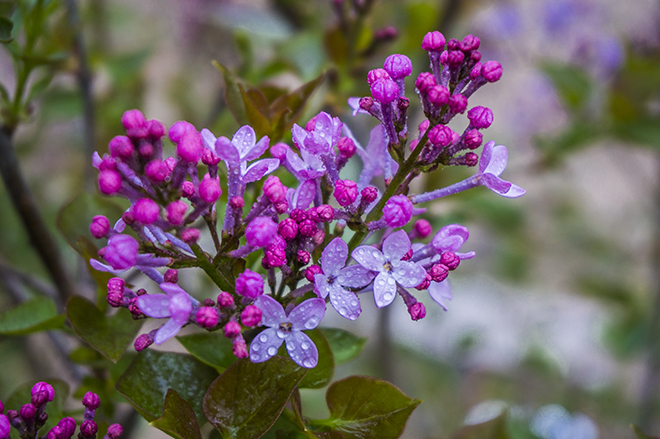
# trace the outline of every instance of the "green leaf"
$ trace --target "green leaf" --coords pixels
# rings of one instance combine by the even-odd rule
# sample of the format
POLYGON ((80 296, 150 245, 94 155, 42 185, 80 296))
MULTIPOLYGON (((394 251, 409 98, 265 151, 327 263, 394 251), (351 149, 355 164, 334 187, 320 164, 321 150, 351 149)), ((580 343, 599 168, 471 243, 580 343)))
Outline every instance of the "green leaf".
POLYGON ((180 439, 202 439, 200 430, 195 413, 188 403, 182 398, 178 394, 175 390, 169 388, 165 399, 163 416, 149 424, 174 437, 180 439))
POLYGON ((157 351, 148 349, 138 354, 135 359, 123 375, 117 380, 116 388, 147 421, 154 421, 162 415, 168 389, 174 389, 192 408, 201 426, 206 423, 202 407, 202 400, 207 389, 217 376, 217 372, 212 368, 198 361, 190 355, 157 351))
POLYGON ((645 433, 638 427, 635 425, 631 425, 631 429, 633 430, 636 435, 638 439, 660 439, 660 437, 656 436, 652 436, 645 433))
POLYGON ((268 134, 269 136, 271 130, 268 115, 261 112, 258 108, 268 104, 262 93, 255 89, 250 89, 251 94, 255 97, 256 102, 252 99, 250 95, 245 91, 241 85, 238 85, 248 121, 248 124, 255 130, 258 139, 268 134))
POLYGON ((204 411, 210 423, 222 432, 224 438, 247 439, 256 439, 264 435, 276 421, 294 389, 308 371, 298 366, 289 358, 276 356, 264 363, 252 363, 248 358, 237 361, 215 380, 204 397, 204 411))
POLYGON ((559 96, 563 102, 569 109, 578 110, 584 108, 592 92, 592 86, 591 81, 587 73, 580 67, 573 65, 567 65, 544 63, 540 68, 552 82, 559 96))
POLYGON ((325 77, 325 71, 316 78, 308 82, 297 89, 285 95, 279 97, 271 104, 270 109, 271 114, 280 114, 279 118, 273 118, 275 121, 271 141, 275 142, 281 138, 284 132, 290 130, 294 123, 298 121, 307 102, 311 96, 323 81, 325 77))
POLYGON ((215 368, 220 372, 227 368, 237 360, 232 350, 232 342, 219 331, 209 333, 200 333, 181 336, 176 337, 177 339, 189 353, 204 363, 215 368))
POLYGON ((511 439, 506 427, 506 411, 495 418, 479 424, 470 425, 462 427, 451 436, 451 439, 511 439))
POLYGON ((13 27, 13 22, 8 18, 0 15, 0 43, 8 43, 13 41, 12 33, 13 27))
MULTIPOLYGON (((64 417, 63 410, 63 406, 69 394, 70 389, 66 382, 56 379, 45 379, 44 381, 50 384, 54 390, 54 397, 53 401, 49 402, 47 406, 47 411, 49 416, 47 421, 40 431, 44 434, 56 425, 58 421, 64 417)), ((31 390, 36 382, 30 382, 19 386, 15 392, 7 399, 3 401, 6 410, 19 410, 22 406, 31 402, 31 390)), ((18 438, 17 430, 12 429, 12 438, 18 438)))
POLYGON ((221 64, 216 61, 213 61, 213 65, 222 73, 225 85, 224 98, 227 105, 237 122, 241 125, 245 125, 249 123, 245 107, 243 103, 243 99, 240 87, 235 77, 231 72, 231 71, 221 64))
POLYGON ((407 397, 400 389, 386 381, 366 376, 351 376, 342 380, 334 382, 328 389, 326 393, 326 399, 331 417, 327 420, 309 422, 322 426, 329 426, 331 430, 340 431, 346 439, 397 439, 402 433, 408 418, 412 412, 422 401, 407 397))
POLYGON ((318 364, 313 368, 309 370, 298 386, 300 388, 320 388, 324 387, 330 383, 334 375, 335 366, 333 353, 329 344, 320 330, 314 329, 315 330, 304 331, 312 340, 318 349, 319 359, 318 364))
POLYGON ((111 361, 115 362, 122 357, 126 348, 135 337, 142 325, 142 321, 135 321, 127 309, 118 309, 114 316, 106 317, 91 301, 79 296, 69 298, 66 308, 66 316, 79 337, 111 361))
POLYGON ((334 355, 335 362, 337 365, 346 363, 356 357, 362 350, 367 338, 359 337, 346 330, 335 328, 318 328, 322 331, 330 346, 334 355))
POLYGON ((0 334, 7 335, 23 335, 41 331, 63 328, 65 319, 64 315, 57 315, 57 311, 56 306, 52 299, 44 297, 38 297, 33 299, 26 301, 0 314, 0 334))

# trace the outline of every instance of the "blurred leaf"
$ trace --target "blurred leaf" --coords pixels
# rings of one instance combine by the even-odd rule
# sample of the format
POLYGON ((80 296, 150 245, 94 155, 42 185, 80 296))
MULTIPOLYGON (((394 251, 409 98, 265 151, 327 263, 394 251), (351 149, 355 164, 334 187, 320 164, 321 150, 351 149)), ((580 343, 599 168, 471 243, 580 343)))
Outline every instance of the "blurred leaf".
POLYGON ((241 125, 249 124, 249 122, 245 106, 243 102, 242 90, 235 77, 225 66, 213 60, 213 65, 222 73, 225 85, 224 97, 227 105, 237 122, 241 125))
POLYGON ((175 390, 169 388, 165 398, 163 416, 149 424, 174 437, 180 439, 202 439, 200 429, 194 411, 186 401, 178 395, 175 390))
POLYGON ((28 96, 25 102, 29 103, 37 97, 38 97, 45 91, 52 81, 54 77, 54 72, 48 72, 32 84, 29 90, 28 96))
POLYGON ((454 433, 451 437, 451 439, 511 439, 506 427, 506 412, 503 412, 502 414, 495 418, 483 423, 465 426, 454 433))
POLYGON ((200 426, 206 423, 202 407, 202 399, 208 387, 217 376, 217 372, 212 368, 198 361, 190 355, 156 351, 148 349, 139 353, 126 371, 119 379, 116 384, 116 388, 147 421, 154 421, 162 415, 168 389, 173 389, 185 400, 189 403, 197 418, 200 426))
POLYGON ((337 328, 319 328, 322 332, 327 340, 334 355, 335 362, 337 365, 345 363, 356 357, 361 351, 367 339, 362 337, 357 336, 348 331, 337 328))
POLYGON ((327 427, 342 433, 346 439, 394 439, 399 437, 402 433, 408 418, 412 412, 422 401, 413 399, 407 396, 396 387, 387 381, 365 376, 351 376, 342 380, 334 382, 328 389, 326 393, 326 399, 330 413, 330 420, 313 421, 309 423, 327 427))
POLYGON ((107 317, 90 301, 80 296, 74 296, 69 299, 66 306, 66 316, 79 337, 110 360, 114 362, 121 358, 127 347, 135 337, 142 325, 142 321, 134 321, 129 311, 123 308, 119 309, 113 316, 107 317))
POLYGON ((141 71, 152 53, 152 49, 147 48, 128 53, 117 54, 110 58, 104 60, 104 63, 113 79, 113 83, 120 84, 130 83, 140 76, 141 71))
MULTIPOLYGON (((47 404, 48 419, 40 431, 47 432, 56 425, 58 421, 64 417, 63 408, 70 391, 69 386, 66 382, 56 379, 46 379, 44 381, 50 384, 54 390, 54 399, 47 404)), ((22 406, 31 402, 31 390, 35 383, 34 381, 20 385, 10 397, 3 401, 5 410, 19 410, 22 406)), ((11 432, 11 439, 19 439, 18 431, 12 427, 11 432)))
POLYGON ((4 16, 0 16, 0 43, 8 43, 13 41, 12 32, 14 26, 12 21, 8 18, 4 16))
POLYGON ((635 293, 627 286, 620 282, 613 281, 612 279, 604 279, 600 276, 590 276, 592 277, 583 276, 576 279, 576 285, 578 289, 589 296, 606 300, 614 304, 622 306, 631 309, 635 307, 637 302, 635 293))
POLYGON ((100 364, 105 363, 107 360, 95 350, 85 345, 82 345, 73 350, 68 354, 68 358, 73 362, 77 364, 83 365, 87 365, 100 364))
POLYGON ((535 138, 536 145, 544 155, 545 166, 550 166, 555 165, 563 159, 566 155, 574 152, 594 142, 599 138, 606 134, 602 126, 598 126, 577 120, 557 137, 553 138, 535 138))
POLYGON ((288 94, 279 97, 271 104, 270 109, 271 114, 280 114, 278 119, 273 118, 275 122, 273 126, 272 141, 278 141, 282 136, 284 132, 290 130, 294 123, 298 121, 308 100, 323 81, 325 77, 325 73, 321 73, 318 77, 312 80, 288 94))
POLYGON ((324 46, 326 51, 330 58, 335 64, 340 65, 344 64, 346 62, 348 54, 348 44, 341 29, 339 28, 335 28, 327 31, 324 37, 324 46))
POLYGON ((330 346, 323 333, 318 329, 304 331, 312 340, 317 347, 319 356, 318 364, 313 368, 309 369, 306 375, 300 382, 298 388, 320 388, 324 387, 330 383, 334 375, 335 366, 333 354, 330 346))
POLYGON ((16 8, 17 0, 0 0, 0 16, 8 18, 10 18, 16 8))
POLYGON ((199 360, 206 364, 215 368, 220 372, 232 365, 237 360, 232 350, 232 343, 230 339, 224 336, 221 331, 206 333, 200 333, 181 336, 176 336, 177 339, 189 353, 199 360))
POLYGON ((581 68, 575 65, 564 65, 560 64, 542 63, 541 68, 542 72, 551 80, 560 98, 567 107, 572 110, 579 110, 583 108, 589 99, 592 92, 592 86, 591 81, 587 73, 581 68))
POLYGON ((612 125, 611 132, 613 135, 624 141, 632 142, 643 145, 655 147, 660 147, 660 118, 643 117, 633 121, 617 122, 612 125))
POLYGON ((660 439, 660 437, 656 436, 652 436, 645 433, 638 427, 635 425, 631 425, 631 428, 635 433, 638 439, 660 439))
POLYGON ((210 423, 222 432, 224 438, 247 439, 255 439, 263 436, 276 421, 295 387, 304 376, 307 370, 298 366, 290 359, 277 356, 263 363, 253 363, 247 358, 237 361, 215 380, 204 397, 204 411, 210 423))
POLYGON ((58 329, 62 329, 64 324, 65 319, 64 315, 57 315, 56 305, 52 299, 44 297, 39 297, 23 302, 15 307, 1 313, 0 316, 0 334, 5 335, 23 335, 45 330, 58 329))
POLYGON ((257 139, 270 134, 270 122, 267 115, 259 111, 259 105, 268 105, 264 96, 259 92, 255 92, 251 93, 259 100, 256 104, 240 84, 238 85, 241 95, 241 97, 249 125, 256 131, 257 139))

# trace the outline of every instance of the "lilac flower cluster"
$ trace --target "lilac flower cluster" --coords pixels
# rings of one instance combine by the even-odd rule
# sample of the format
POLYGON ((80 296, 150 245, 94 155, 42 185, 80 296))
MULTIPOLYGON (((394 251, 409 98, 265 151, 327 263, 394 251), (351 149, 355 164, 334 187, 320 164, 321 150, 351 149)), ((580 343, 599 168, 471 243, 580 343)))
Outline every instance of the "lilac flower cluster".
MULTIPOLYGON (((54 400, 55 392, 53 387, 45 382, 39 382, 34 385, 31 391, 31 402, 22 406, 19 410, 8 410, 6 415, 2 414, 4 406, 0 401, 0 439, 9 439, 12 426, 22 439, 33 439, 38 437, 45 439, 69 439, 74 435, 77 424, 76 420, 70 417, 61 418, 56 426, 50 429, 46 435, 39 436, 39 431, 44 425, 48 419, 48 415, 45 410, 48 403, 54 400)), ((82 422, 80 425, 78 439, 97 439, 98 426, 94 419, 96 410, 100 405, 100 399, 98 395, 92 392, 87 392, 83 398, 82 403, 85 408, 82 422)), ((113 424, 108 427, 107 432, 102 439, 115 439, 121 436, 123 429, 120 424, 113 424)))
POLYGON ((481 105, 468 109, 468 99, 482 86, 499 80, 503 69, 496 61, 481 62, 478 37, 447 41, 438 31, 426 34, 421 47, 429 53, 431 71, 418 74, 414 87, 427 118, 417 126, 418 138, 409 142, 406 83, 414 68, 406 55, 390 55, 382 68, 370 71, 367 78, 372 96, 348 100, 355 113, 366 113, 379 120, 364 149, 344 122, 322 111, 303 126, 293 124, 291 145, 282 142, 270 146, 268 137, 259 138, 250 126, 242 126, 230 140, 196 128, 184 121, 177 122, 166 132, 177 153, 164 159, 166 129, 159 121, 149 121, 137 110, 127 111, 121 119, 127 133, 110 141, 108 156, 94 155, 101 193, 125 197, 132 205, 111 228, 108 218, 96 216, 89 228, 92 235, 108 242, 90 262, 96 269, 118 274, 137 268, 158 284, 162 293, 147 294, 143 288, 135 291, 118 276, 108 281, 108 302, 114 307, 127 307, 135 318, 167 319, 161 327, 136 338, 136 350, 171 339, 184 325, 193 324, 210 331, 220 330, 232 340, 235 356, 261 362, 275 356, 283 343, 294 362, 309 369, 318 363, 318 351, 305 331, 315 329, 325 314, 327 301, 343 317, 353 321, 361 314, 360 293, 372 290, 377 307, 389 306, 399 294, 414 321, 425 317, 426 309, 409 290, 426 290, 443 309, 452 295, 446 277, 474 252, 459 252, 469 235, 467 228, 453 223, 436 231, 426 219, 417 219, 408 232, 402 229, 425 210, 414 205, 482 185, 507 198, 519 197, 526 191, 500 177, 507 163, 507 148, 488 141, 480 159, 475 151, 483 142, 482 131, 493 122, 493 111, 481 105), (478 166, 478 172, 466 180, 432 192, 410 195, 410 182, 419 175, 447 166, 478 166), (199 301, 178 285, 178 269, 200 267, 218 286, 217 298, 199 301), (341 170, 356 153, 364 163, 357 182, 340 177, 341 170), (468 123, 461 135, 452 131, 446 123, 467 110, 468 123), (208 253, 198 243, 201 228, 207 229, 216 252, 208 253), (218 232, 218 204, 225 184, 224 217, 218 232), (250 341, 249 349, 243 334, 246 328, 262 328, 250 341), (297 184, 287 188, 280 179, 287 172, 297 184), (342 238, 347 227, 353 232, 349 243, 342 238), (429 243, 418 242, 432 236, 429 243))

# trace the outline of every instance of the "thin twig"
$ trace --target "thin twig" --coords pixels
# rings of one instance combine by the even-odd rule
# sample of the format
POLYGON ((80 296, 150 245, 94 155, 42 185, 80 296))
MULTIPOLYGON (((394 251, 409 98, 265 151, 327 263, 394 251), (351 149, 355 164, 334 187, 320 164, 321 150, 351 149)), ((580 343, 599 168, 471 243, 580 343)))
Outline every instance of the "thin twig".
POLYGON ((20 282, 24 285, 44 295, 54 299, 57 299, 57 293, 51 286, 29 274, 23 272, 13 267, 4 261, 0 259, 0 275, 4 278, 12 278, 20 282))

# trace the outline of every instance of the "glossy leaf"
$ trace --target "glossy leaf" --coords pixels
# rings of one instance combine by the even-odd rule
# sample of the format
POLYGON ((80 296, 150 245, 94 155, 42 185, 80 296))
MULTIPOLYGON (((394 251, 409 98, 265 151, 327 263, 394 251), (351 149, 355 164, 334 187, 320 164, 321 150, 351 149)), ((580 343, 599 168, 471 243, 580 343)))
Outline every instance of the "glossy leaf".
POLYGON ((345 363, 356 357, 362 350, 367 339, 363 337, 359 337, 348 331, 337 328, 319 328, 323 333, 329 344, 334 356, 335 362, 337 365, 345 363))
POLYGON ((129 311, 123 308, 117 310, 114 315, 107 317, 90 301, 80 296, 74 296, 67 301, 66 314, 68 319, 78 336, 92 347, 109 359, 114 362, 121 358, 127 347, 135 337, 142 325, 142 321, 134 321, 129 311))
POLYGON ((245 439, 257 439, 264 435, 276 421, 294 389, 308 370, 298 367, 291 359, 276 356, 264 363, 252 363, 248 358, 237 361, 215 380, 204 397, 204 411, 209 421, 228 438, 245 439))
POLYGON ((660 437, 656 436, 652 436, 645 433, 638 427, 635 425, 631 425, 631 429, 633 430, 635 434, 638 439, 660 439, 660 437))
POLYGON ((116 388, 144 418, 151 422, 162 416, 165 400, 168 389, 173 389, 185 400, 189 403, 197 418, 200 426, 206 422, 202 408, 202 399, 208 387, 217 376, 217 372, 212 368, 200 362, 190 355, 157 351, 148 349, 137 355, 135 359, 123 375, 117 381, 116 388))
POLYGON ((394 439, 399 437, 402 433, 408 418, 412 412, 422 401, 407 397, 400 389, 390 383, 383 380, 365 376, 352 376, 335 382, 327 389, 326 398, 331 417, 328 421, 316 421, 317 425, 329 426, 331 430, 339 431, 348 439, 394 439))
POLYGON ((220 330, 209 333, 200 333, 181 336, 176 337, 177 339, 189 353, 202 362, 219 370, 220 372, 227 368, 237 360, 233 353, 231 340, 225 337, 220 330))
POLYGON ((221 64, 216 61, 213 61, 213 65, 222 73, 225 85, 224 98, 227 106, 239 124, 244 125, 248 124, 249 122, 244 104, 240 87, 235 77, 231 72, 231 71, 221 64))
POLYGON ((57 311, 56 306, 52 299, 44 297, 38 297, 33 299, 26 301, 0 314, 0 334, 5 335, 24 335, 40 331, 63 328, 65 319, 64 315, 57 315, 57 311))
POLYGON ((335 366, 333 353, 329 344, 320 330, 314 329, 315 330, 303 331, 312 339, 318 350, 319 360, 317 365, 313 368, 309 370, 298 386, 300 388, 320 388, 324 387, 330 383, 334 375, 335 366))
MULTIPOLYGON (((47 382, 54 388, 54 399, 47 404, 48 419, 46 423, 39 432, 47 432, 56 425, 59 420, 64 417, 63 410, 63 406, 69 394, 69 386, 66 382, 56 379, 44 379, 43 381, 47 382)), ((5 410, 18 410, 24 405, 31 402, 31 390, 35 383, 33 381, 20 385, 10 397, 3 401, 5 410)), ((12 429, 12 439, 18 439, 17 430, 12 429)))
POLYGON ((265 99, 261 93, 254 89, 251 90, 253 95, 258 98, 256 103, 240 84, 238 85, 248 121, 248 124, 256 131, 257 139, 270 134, 270 122, 267 115, 263 113, 259 110, 259 106, 263 106, 265 99))
POLYGON ((503 412, 502 414, 488 421, 478 424, 464 426, 454 433, 451 437, 451 439, 511 439, 511 437, 508 433, 506 425, 506 412, 503 412))
POLYGON ((201 439, 202 437, 195 413, 188 403, 182 398, 178 394, 175 390, 169 389, 166 395, 164 406, 163 416, 150 424, 173 437, 180 439, 201 439))

